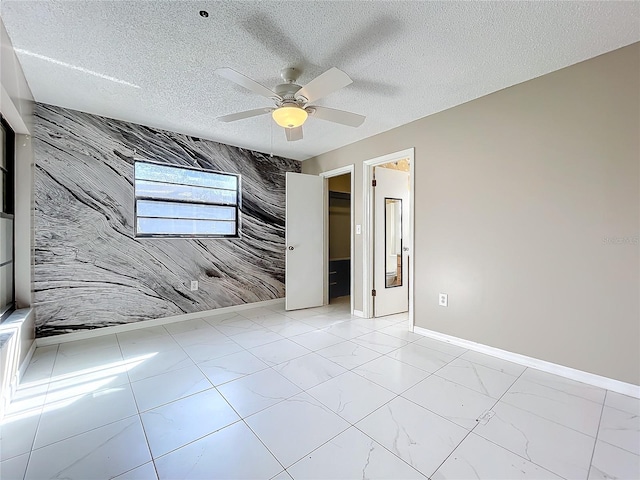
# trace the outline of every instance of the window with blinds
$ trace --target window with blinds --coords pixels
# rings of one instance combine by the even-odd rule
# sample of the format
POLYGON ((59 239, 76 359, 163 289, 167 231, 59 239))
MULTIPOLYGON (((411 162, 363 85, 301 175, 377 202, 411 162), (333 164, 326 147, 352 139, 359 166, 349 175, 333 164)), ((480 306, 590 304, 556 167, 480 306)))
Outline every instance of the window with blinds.
POLYGON ((171 166, 139 161, 135 163, 135 193, 136 237, 209 237, 228 238, 239 237, 241 200, 240 187, 241 180, 239 175, 184 167, 171 166))

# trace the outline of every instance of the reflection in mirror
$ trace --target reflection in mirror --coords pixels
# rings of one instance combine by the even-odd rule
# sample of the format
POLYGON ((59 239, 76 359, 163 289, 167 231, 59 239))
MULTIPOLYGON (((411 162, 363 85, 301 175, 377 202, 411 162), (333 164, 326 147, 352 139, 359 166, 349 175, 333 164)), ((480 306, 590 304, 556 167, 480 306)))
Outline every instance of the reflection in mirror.
POLYGON ((394 198, 385 198, 385 288, 402 286, 402 200, 394 198))

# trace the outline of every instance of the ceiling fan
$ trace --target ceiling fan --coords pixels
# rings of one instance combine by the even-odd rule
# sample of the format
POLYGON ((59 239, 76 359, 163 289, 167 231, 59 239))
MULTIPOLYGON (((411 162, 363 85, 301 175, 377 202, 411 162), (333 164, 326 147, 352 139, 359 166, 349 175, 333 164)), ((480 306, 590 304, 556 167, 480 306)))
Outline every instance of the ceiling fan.
POLYGON ((277 85, 271 90, 248 77, 230 68, 220 68, 215 70, 216 74, 237 84, 253 92, 269 98, 275 102, 275 107, 266 107, 222 116, 217 119, 223 122, 231 122, 256 116, 271 113, 274 121, 285 129, 287 141, 295 141, 303 138, 302 125, 309 116, 353 127, 359 127, 365 120, 364 116, 345 111, 309 104, 352 83, 350 77, 345 73, 334 66, 303 86, 295 84, 300 74, 299 70, 292 68, 283 68, 280 73, 284 83, 277 85))

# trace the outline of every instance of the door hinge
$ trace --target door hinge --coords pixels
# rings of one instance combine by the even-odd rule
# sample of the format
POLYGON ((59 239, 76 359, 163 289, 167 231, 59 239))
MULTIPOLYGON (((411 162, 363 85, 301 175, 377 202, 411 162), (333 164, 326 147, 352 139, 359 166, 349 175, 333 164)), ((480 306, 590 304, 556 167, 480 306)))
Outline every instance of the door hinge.
POLYGON ((377 186, 377 182, 374 178, 372 181, 372 187, 376 187, 377 186))
POLYGON ((376 296, 376 291, 374 288, 372 291, 372 296, 376 297, 374 296, 376 296))

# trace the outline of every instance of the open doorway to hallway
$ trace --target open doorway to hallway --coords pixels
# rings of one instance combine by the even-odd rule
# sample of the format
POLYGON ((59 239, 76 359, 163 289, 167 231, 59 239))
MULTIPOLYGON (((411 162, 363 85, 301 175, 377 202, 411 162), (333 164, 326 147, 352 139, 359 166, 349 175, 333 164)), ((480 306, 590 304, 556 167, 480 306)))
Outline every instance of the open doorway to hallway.
POLYGON ((329 241, 328 250, 328 287, 330 304, 350 302, 351 286, 351 172, 328 178, 328 237, 329 241))
POLYGON ((354 204, 354 165, 352 164, 319 174, 324 180, 324 203, 325 207, 324 234, 324 262, 325 304, 348 303, 350 314, 354 311, 354 204))

